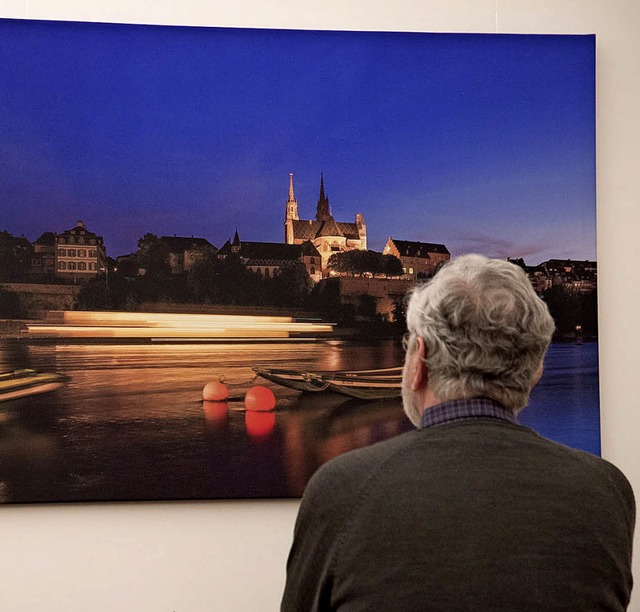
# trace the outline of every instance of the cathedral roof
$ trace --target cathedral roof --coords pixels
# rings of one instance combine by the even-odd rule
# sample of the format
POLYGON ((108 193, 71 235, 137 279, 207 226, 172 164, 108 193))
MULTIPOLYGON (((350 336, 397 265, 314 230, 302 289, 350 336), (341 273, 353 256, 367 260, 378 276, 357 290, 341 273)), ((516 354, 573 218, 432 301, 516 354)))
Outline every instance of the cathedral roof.
POLYGON ((349 239, 359 239, 360 237, 357 224, 353 223, 337 223, 338 227, 344 236, 349 239))
POLYGON ((321 222, 322 224, 318 233, 317 236, 332 236, 330 237, 338 236, 342 237, 343 235, 341 231, 333 217, 329 216, 327 219, 321 222))
POLYGON ((322 225, 322 222, 309 220, 292 220, 294 239, 305 240, 311 240, 317 237, 319 231, 322 225))
POLYGON ((337 222, 331 217, 328 221, 302 220, 293 220, 293 229, 294 239, 299 240, 312 240, 321 236, 335 236, 344 237, 348 239, 359 239, 360 237, 356 223, 341 223, 337 222))

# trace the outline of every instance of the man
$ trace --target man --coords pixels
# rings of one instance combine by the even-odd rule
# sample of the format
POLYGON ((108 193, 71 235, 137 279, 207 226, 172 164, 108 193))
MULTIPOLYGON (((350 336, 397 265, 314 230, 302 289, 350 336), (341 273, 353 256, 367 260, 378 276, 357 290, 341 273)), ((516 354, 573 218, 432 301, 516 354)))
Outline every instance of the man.
POLYGON ((418 429, 381 443, 343 455, 324 465, 311 480, 302 500, 290 555, 282 611, 402 611, 416 610, 471 611, 618 611, 627 608, 632 585, 631 552, 636 507, 629 483, 614 466, 595 456, 552 442, 517 424, 516 414, 527 404, 529 393, 542 374, 543 358, 555 327, 545 304, 537 297, 523 271, 511 263, 468 254, 449 263, 428 283, 415 288, 409 300, 407 351, 403 376, 403 402, 406 413, 418 429))

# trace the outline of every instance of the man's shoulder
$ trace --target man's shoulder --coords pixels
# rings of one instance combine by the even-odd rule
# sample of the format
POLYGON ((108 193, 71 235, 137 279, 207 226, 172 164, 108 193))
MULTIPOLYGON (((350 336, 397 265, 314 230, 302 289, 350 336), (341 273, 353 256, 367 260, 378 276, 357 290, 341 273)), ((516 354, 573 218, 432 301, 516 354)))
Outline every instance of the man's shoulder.
POLYGON ((382 469, 388 461, 414 448, 417 440, 420 436, 421 431, 415 430, 398 435, 391 439, 373 444, 369 446, 349 451, 330 460, 319 468, 312 477, 307 486, 304 496, 322 498, 327 493, 331 494, 332 504, 336 504, 336 498, 341 495, 351 497, 382 469))

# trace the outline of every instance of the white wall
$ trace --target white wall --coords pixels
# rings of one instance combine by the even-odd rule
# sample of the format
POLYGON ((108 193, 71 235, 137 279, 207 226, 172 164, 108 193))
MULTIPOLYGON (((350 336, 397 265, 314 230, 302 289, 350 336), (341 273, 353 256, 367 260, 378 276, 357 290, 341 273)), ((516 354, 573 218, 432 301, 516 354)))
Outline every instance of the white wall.
MULTIPOLYGON (((640 123, 636 114, 640 106, 640 39, 636 31, 640 22, 640 4, 635 0, 346 0, 310 0, 308 4, 297 0, 237 0, 227 4, 199 0, 0 0, 0 17, 196 25, 473 32, 597 33, 598 131, 598 248, 600 298, 603 455, 624 469, 640 498, 640 401, 634 384, 640 375, 640 285, 637 268, 640 256, 640 123)), ((105 610, 166 611, 233 610, 276 610, 284 579, 284 566, 297 506, 295 501, 272 501, 12 507, 0 508, 0 610, 105 610)), ((640 564, 636 563, 636 593, 630 610, 640 611, 640 564)), ((640 554, 640 537, 636 537, 636 549, 640 554)))

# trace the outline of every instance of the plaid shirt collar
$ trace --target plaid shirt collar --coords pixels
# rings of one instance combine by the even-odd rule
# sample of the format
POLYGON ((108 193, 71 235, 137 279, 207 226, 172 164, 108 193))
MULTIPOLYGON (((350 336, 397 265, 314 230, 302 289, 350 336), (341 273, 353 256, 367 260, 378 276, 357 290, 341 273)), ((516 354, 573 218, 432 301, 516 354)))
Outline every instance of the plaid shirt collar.
POLYGON ((467 399, 460 399, 444 402, 425 410, 422 416, 420 426, 421 429, 441 424, 447 422, 480 418, 493 418, 507 421, 512 423, 517 424, 517 420, 513 412, 492 399, 484 398, 471 398, 467 399))

